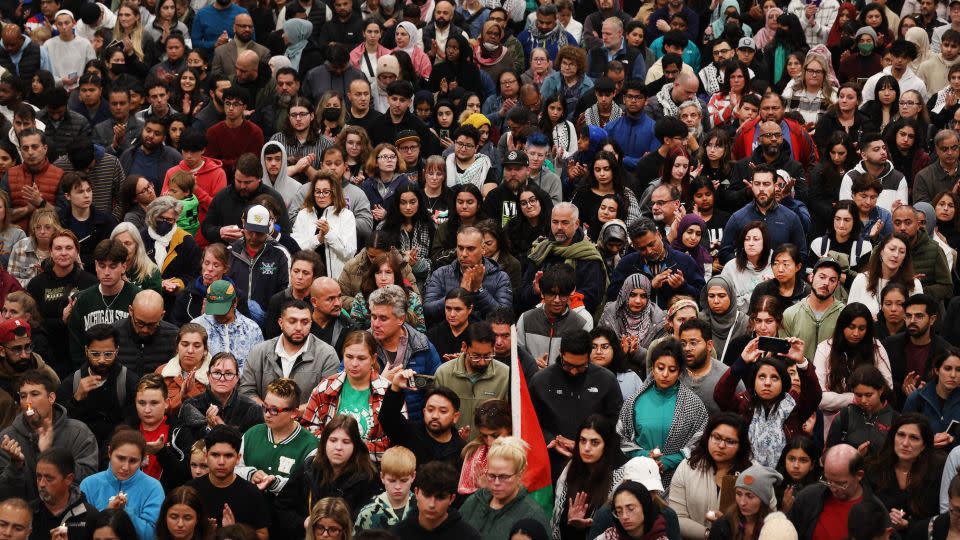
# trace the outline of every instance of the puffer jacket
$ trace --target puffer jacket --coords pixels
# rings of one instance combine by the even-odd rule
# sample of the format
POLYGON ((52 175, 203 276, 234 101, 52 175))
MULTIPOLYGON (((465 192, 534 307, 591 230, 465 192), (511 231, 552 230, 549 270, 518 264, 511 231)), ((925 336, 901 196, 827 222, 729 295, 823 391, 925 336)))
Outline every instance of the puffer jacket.
POLYGON ((953 293, 953 284, 951 274, 947 265, 946 256, 938 244, 929 236, 925 230, 921 227, 917 234, 917 238, 910 249, 915 274, 923 274, 924 277, 920 280, 923 287, 923 291, 939 301, 946 301, 953 293))
MULTIPOLYGON (((407 369, 411 369, 418 374, 433 375, 442 363, 439 354, 431 342, 427 339, 426 335, 418 331, 413 327, 405 323, 403 327, 407 336, 407 343, 402 364, 407 369)), ((409 390, 403 390, 408 413, 408 417, 411 422, 420 422, 423 418, 422 410, 426 402, 424 392, 409 390)), ((377 346, 377 359, 381 373, 388 362, 388 356, 378 341, 377 346)))
MULTIPOLYGON (((360 290, 363 274, 371 263, 364 247, 358 254, 344 264, 343 271, 337 279, 341 289, 341 301, 344 310, 349 312, 352 306, 354 298, 360 290)), ((402 279, 415 291, 419 293, 416 284, 416 280, 411 267, 406 261, 405 257, 401 256, 401 267, 402 279)))
MULTIPOLYGON (((484 258, 483 263, 485 272, 481 288, 474 293, 474 309, 471 315, 472 320, 481 320, 497 309, 503 307, 511 307, 513 303, 513 292, 509 276, 497 263, 490 259, 484 258)), ((460 286, 463 274, 459 261, 455 261, 449 264, 436 269, 427 280, 424 304, 424 312, 429 322, 443 320, 444 314, 444 298, 448 292, 460 286)))

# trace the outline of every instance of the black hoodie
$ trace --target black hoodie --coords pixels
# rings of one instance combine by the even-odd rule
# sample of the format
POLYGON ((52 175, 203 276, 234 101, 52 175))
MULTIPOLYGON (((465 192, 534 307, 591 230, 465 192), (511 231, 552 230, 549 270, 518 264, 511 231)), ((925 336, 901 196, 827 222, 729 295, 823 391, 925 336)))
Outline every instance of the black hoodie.
POLYGON ((418 521, 418 512, 414 512, 392 528, 392 532, 405 540, 430 539, 480 540, 481 536, 474 528, 464 521, 458 511, 451 507, 448 511, 447 519, 436 528, 432 530, 425 530, 418 521))

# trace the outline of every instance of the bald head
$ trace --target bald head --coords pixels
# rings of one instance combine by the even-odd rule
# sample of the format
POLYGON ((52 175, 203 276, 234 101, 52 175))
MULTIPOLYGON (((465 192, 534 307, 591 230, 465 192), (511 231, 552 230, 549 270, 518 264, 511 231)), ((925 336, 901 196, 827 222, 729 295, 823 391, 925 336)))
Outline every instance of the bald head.
POLYGON ((164 315, 164 303, 163 298, 160 294, 153 290, 148 289, 140 292, 136 295, 129 308, 130 321, 136 334, 142 337, 148 337, 155 334, 164 315))
POLYGON ((3 25, 2 34, 2 40, 4 49, 10 54, 15 54, 21 47, 24 41, 24 37, 20 29, 16 24, 9 23, 3 25))
POLYGON ((237 61, 237 65, 247 69, 256 69, 259 63, 259 57, 253 50, 245 50, 238 54, 237 61))
POLYGON ((864 466, 863 458, 854 446, 846 444, 839 444, 828 449, 824 457, 824 475, 833 498, 846 501, 858 498, 862 493, 861 481, 864 475, 864 466))
POLYGON ((318 324, 325 325, 330 321, 334 320, 339 317, 342 305, 340 299, 341 289, 337 281, 329 277, 323 276, 315 279, 311 285, 310 300, 314 310, 314 319, 318 324))

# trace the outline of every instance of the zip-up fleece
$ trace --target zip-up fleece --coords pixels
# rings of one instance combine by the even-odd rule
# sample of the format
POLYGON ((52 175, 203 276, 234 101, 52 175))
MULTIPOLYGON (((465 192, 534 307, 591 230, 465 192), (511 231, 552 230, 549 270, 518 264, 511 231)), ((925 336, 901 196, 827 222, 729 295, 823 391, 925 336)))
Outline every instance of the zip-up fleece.
POLYGON ((518 345, 526 348, 535 359, 547 353, 547 364, 553 363, 560 356, 560 344, 562 336, 574 330, 584 330, 588 325, 588 321, 581 315, 568 309, 558 317, 554 319, 549 318, 543 308, 534 308, 522 314, 517 322, 517 331, 518 345))
POLYGON ((816 349, 819 343, 831 337, 834 331, 839 314, 845 304, 835 300, 818 321, 809 304, 808 300, 804 299, 787 309, 784 313, 779 335, 781 337, 796 336, 804 341, 804 355, 810 362, 814 358, 816 349))
POLYGON ((289 283, 290 255, 287 250, 274 240, 268 240, 254 258, 250 258, 245 245, 245 241, 242 237, 230 245, 231 265, 227 277, 235 283, 241 295, 258 303, 264 311, 269 305, 269 301, 272 295, 288 287, 289 283))

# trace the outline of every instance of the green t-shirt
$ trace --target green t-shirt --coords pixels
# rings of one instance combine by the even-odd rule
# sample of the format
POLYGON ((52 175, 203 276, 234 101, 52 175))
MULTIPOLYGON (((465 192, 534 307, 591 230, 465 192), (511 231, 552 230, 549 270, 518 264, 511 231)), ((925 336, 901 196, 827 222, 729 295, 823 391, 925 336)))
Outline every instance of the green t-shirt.
POLYGON ((366 437, 373 424, 373 414, 370 405, 370 389, 359 391, 355 389, 345 380, 341 390, 340 398, 337 410, 337 414, 345 414, 354 417, 357 421, 359 425, 359 430, 362 436, 366 437))

